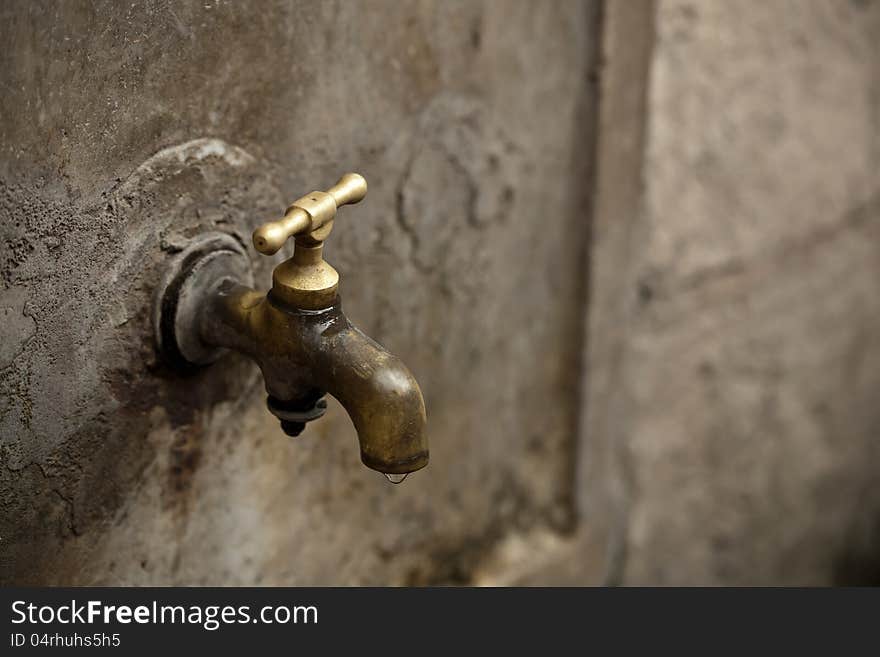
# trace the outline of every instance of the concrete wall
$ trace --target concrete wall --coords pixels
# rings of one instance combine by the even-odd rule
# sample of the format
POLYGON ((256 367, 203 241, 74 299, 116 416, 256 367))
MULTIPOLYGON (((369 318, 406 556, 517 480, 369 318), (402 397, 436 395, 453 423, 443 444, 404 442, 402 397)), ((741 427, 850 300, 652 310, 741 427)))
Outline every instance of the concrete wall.
MULTIPOLYGON (((587 79, 597 45, 597 3, 277 2, 256 4, 209 2, 4 3, 0 10, 0 38, 4 45, 0 107, 0 305, 4 312, 0 393, 0 575, 4 583, 129 584, 383 584, 473 581, 505 536, 525 531, 554 535, 571 531, 574 516, 572 459, 582 334, 588 187, 595 91, 587 79), (265 409, 261 381, 254 366, 235 356, 185 381, 155 361, 149 324, 150 297, 167 256, 198 231, 214 227, 244 236, 303 192, 331 184, 348 169, 362 172, 371 184, 368 199, 342 216, 325 253, 341 274, 345 309, 354 322, 405 360, 423 385, 430 422, 432 465, 397 488, 360 464, 354 430, 337 403, 297 441, 286 438, 265 409)), ((268 285, 272 261, 253 254, 262 287, 268 285)))
MULTIPOLYGON (((5 44, 0 101, 0 310, 0 578, 5 583, 180 584, 617 583, 662 584, 868 583, 880 581, 880 411, 880 51, 880 2, 552 2, 389 2, 171 3, 7 3, 0 7, 0 36, 5 44), (346 311, 365 331, 403 357, 423 385, 431 430, 432 464, 396 488, 360 465, 353 429, 338 405, 296 441, 285 438, 265 408, 256 368, 235 356, 185 380, 155 360, 149 326, 150 296, 166 259, 195 232, 216 227, 243 236, 301 192, 332 183, 345 170, 360 170, 371 183, 366 202, 344 211, 326 253, 340 272, 346 311)), ((274 261, 252 256, 263 287, 274 261)))
POLYGON ((629 46, 651 9, 611 3, 604 55, 612 73, 645 90, 602 94, 613 105, 604 109, 599 161, 598 205, 594 223, 584 467, 590 490, 584 493, 591 523, 609 545, 607 581, 640 584, 783 584, 876 583, 880 576, 880 287, 880 2, 697 2, 661 0, 654 18, 654 44, 650 52, 629 46))

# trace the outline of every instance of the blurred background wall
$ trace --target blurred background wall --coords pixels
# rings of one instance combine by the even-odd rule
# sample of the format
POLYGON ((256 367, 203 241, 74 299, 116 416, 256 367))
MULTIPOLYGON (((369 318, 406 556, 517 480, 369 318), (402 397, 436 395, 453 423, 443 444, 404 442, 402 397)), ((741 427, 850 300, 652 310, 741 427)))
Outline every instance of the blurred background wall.
POLYGON ((593 231, 586 407, 583 504, 608 547, 607 580, 641 584, 787 584, 880 583, 880 198, 880 2, 707 2, 662 0, 654 16, 638 3, 607 3, 605 33, 607 74, 604 80, 598 195, 593 231), (654 24, 652 49, 632 44, 646 41, 646 19, 654 24))
MULTIPOLYGON (((869 583, 880 578, 880 412, 876 403, 880 369, 880 2, 473 2, 69 3, 5 3, 0 10, 3 43, 0 107, 0 309, 0 577, 4 583, 95 584, 652 584, 869 583), (167 257, 199 231, 216 227, 243 236, 303 192, 330 184, 345 170, 360 170, 371 184, 366 202, 343 211, 326 254, 340 272, 346 312, 363 330, 405 359, 423 386, 431 431, 431 465, 396 488, 360 465, 353 427, 338 404, 298 439, 287 439, 264 407, 261 379, 252 364, 234 356, 184 380, 155 360, 149 323, 150 297, 167 257)), ((273 260, 253 255, 260 287, 267 287, 273 260)))

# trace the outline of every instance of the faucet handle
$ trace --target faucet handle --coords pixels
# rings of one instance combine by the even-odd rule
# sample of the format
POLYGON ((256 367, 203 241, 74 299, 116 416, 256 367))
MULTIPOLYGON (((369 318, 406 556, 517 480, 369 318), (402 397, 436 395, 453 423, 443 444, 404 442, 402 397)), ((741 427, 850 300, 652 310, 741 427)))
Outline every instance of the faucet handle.
POLYGON ((366 196, 368 189, 367 183, 363 176, 357 173, 345 173, 337 182, 334 186, 327 190, 327 193, 334 197, 337 208, 349 204, 355 204, 359 202, 366 196))
POLYGON ((357 203, 365 197, 368 187, 365 179, 357 173, 345 173, 337 183, 326 191, 314 191, 294 201, 281 219, 263 224, 253 234, 253 243, 256 250, 265 255, 274 255, 290 237, 301 235, 309 235, 311 241, 320 243, 329 235, 337 209, 343 205, 357 203))

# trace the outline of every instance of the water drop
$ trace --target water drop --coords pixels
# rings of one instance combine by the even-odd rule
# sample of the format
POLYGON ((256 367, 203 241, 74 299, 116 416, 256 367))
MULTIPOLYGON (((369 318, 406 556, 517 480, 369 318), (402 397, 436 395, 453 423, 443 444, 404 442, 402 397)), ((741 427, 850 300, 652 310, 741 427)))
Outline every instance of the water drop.
POLYGON ((393 484, 400 484, 405 480, 409 473, 398 474, 390 473, 384 473, 389 482, 393 484))

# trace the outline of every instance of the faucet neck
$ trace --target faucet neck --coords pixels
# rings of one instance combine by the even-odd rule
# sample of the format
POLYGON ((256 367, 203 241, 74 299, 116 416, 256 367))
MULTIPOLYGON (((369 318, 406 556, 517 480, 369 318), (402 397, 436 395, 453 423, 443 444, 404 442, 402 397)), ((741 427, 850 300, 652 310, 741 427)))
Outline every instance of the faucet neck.
POLYGON ((273 273, 273 283, 271 295, 284 303, 297 308, 308 310, 317 310, 330 307, 337 297, 339 276, 335 269, 323 260, 323 242, 311 239, 305 236, 296 238, 293 257, 276 267, 273 273))

